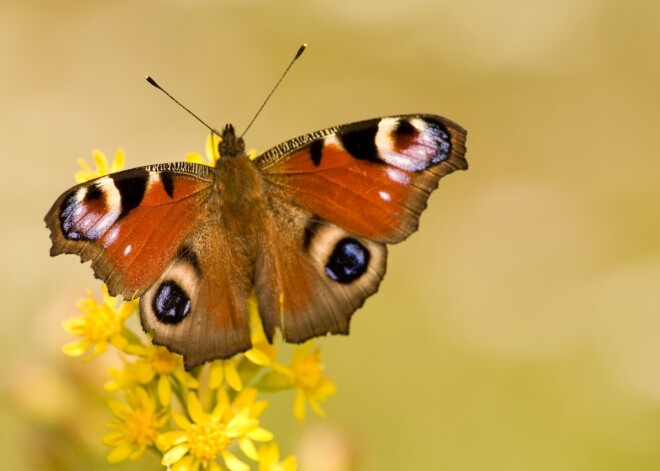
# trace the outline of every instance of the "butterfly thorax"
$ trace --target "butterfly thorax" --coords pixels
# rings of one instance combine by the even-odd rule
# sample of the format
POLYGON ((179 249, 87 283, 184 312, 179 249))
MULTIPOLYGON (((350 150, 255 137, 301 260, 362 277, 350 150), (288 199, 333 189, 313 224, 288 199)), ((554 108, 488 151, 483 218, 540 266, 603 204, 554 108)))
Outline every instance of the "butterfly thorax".
POLYGON ((245 145, 242 137, 237 137, 233 126, 229 124, 224 127, 222 134, 222 140, 219 144, 220 157, 216 164, 215 180, 219 196, 218 200, 222 208, 222 214, 228 218, 227 224, 231 224, 237 221, 253 221, 259 219, 263 210, 263 180, 258 170, 245 151, 245 145))
POLYGON ((217 199, 219 210, 220 223, 227 235, 247 254, 252 258, 256 252, 258 236, 264 217, 264 197, 263 178, 254 164, 247 155, 228 158, 221 157, 216 165, 215 180, 217 199))

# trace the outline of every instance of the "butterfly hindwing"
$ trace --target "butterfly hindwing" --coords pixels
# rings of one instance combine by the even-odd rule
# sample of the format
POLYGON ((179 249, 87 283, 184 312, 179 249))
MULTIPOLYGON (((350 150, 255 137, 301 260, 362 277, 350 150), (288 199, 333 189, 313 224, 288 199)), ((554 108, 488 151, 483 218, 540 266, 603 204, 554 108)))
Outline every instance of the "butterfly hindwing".
POLYGON ((183 354, 187 369, 217 358, 228 358, 251 347, 247 300, 252 290, 252 263, 240 249, 243 241, 233 239, 221 224, 221 220, 211 214, 182 247, 178 254, 140 299, 140 312, 143 329, 154 334, 154 343, 167 346, 170 350, 183 354))
POLYGON ((271 340, 277 327, 288 342, 302 342, 310 338, 328 333, 348 334, 350 317, 364 302, 366 298, 375 292, 385 272, 387 250, 385 245, 358 237, 274 195, 270 195, 270 210, 266 212, 269 220, 266 224, 256 268, 255 283, 261 317, 266 335, 271 340))

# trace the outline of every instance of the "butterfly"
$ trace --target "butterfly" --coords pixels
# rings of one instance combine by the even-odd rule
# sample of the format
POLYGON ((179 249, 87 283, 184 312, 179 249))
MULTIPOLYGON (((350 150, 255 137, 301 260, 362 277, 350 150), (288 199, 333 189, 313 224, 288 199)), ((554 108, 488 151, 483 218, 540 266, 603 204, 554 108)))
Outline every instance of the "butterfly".
POLYGON ((96 277, 105 282, 111 295, 140 300, 140 318, 144 330, 153 334, 153 342, 183 355, 187 369, 214 359, 225 359, 251 348, 247 300, 254 290, 265 335, 271 343, 278 328, 286 342, 299 343, 327 333, 348 334, 350 317, 378 288, 386 270, 387 246, 404 240, 418 228, 419 218, 440 178, 456 170, 467 170, 464 128, 445 118, 429 114, 412 114, 371 119, 332 127, 285 141, 251 160, 245 150, 245 143, 230 124, 223 128, 216 167, 186 162, 158 164, 121 171, 74 186, 59 196, 44 218, 52 240, 51 255, 76 254, 90 263, 96 277))

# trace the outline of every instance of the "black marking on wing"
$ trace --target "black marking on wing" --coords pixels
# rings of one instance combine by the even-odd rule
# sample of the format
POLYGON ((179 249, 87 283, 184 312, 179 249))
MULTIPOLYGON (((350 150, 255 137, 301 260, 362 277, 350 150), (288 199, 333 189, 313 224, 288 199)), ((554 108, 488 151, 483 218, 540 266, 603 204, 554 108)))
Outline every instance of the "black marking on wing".
POLYGON ((171 198, 173 198, 174 186, 174 182, 173 178, 172 173, 168 172, 162 172, 159 176, 162 184, 167 195, 171 198))
POLYGON ((309 147, 310 157, 315 166, 317 167, 320 165, 322 157, 324 145, 324 139, 319 139, 319 140, 312 142, 309 147))
POLYGON ((59 211, 59 217, 61 230, 65 237, 71 240, 86 240, 84 234, 76 230, 74 222, 75 210, 78 206, 79 203, 77 198, 75 192, 71 192, 71 194, 66 198, 62 200, 59 211))
POLYGON ((147 186, 149 175, 148 171, 143 168, 138 168, 128 171, 110 175, 114 182, 115 186, 119 192, 121 199, 121 212, 120 217, 124 217, 132 210, 140 204, 144 196, 147 186))
POLYGON ((413 135, 419 133, 419 130, 412 125, 409 120, 404 119, 400 119, 397 124, 393 132, 397 137, 402 136, 408 136, 413 135))
POLYGON ((429 130, 435 139, 435 143, 438 154, 430 161, 434 164, 438 164, 448 158, 451 152, 451 138, 449 133, 444 125, 437 121, 426 120, 429 130))
POLYGON ((306 224, 304 229, 303 248, 307 253, 311 245, 312 240, 316 233, 319 227, 323 225, 320 219, 316 216, 312 216, 306 224))
POLYGON ((89 185, 85 194, 84 199, 89 201, 93 201, 101 199, 104 195, 103 191, 98 183, 93 183, 89 185))
POLYGON ((359 126, 350 125, 340 131, 337 136, 345 150, 357 159, 370 161, 376 163, 383 163, 379 157, 379 153, 377 148, 375 139, 378 132, 378 125, 381 119, 374 119, 359 123, 359 126))
POLYGON ((192 305, 190 297, 176 281, 172 280, 165 280, 160 284, 152 301, 152 309, 157 319, 161 322, 167 324, 177 324, 183 321, 190 311, 192 305))
POLYGON ((198 276, 201 276, 202 274, 201 266, 197 255, 189 245, 185 245, 180 248, 177 258, 181 260, 186 262, 194 269, 198 276))

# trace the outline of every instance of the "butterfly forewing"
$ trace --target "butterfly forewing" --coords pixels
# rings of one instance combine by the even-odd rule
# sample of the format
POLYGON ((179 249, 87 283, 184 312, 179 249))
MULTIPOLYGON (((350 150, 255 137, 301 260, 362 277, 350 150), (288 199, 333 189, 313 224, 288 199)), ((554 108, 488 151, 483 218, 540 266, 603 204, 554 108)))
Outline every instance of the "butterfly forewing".
POLYGON ((256 164, 261 168, 264 178, 273 188, 273 192, 356 235, 384 243, 395 243, 404 239, 417 229, 420 215, 426 206, 429 195, 436 188, 441 177, 458 169, 466 169, 465 152, 465 131, 453 122, 435 115, 408 115, 375 119, 331 128, 331 132, 322 131, 292 140, 268 151, 257 159, 256 164))
POLYGON ((212 174, 206 166, 183 163, 177 163, 132 169, 102 177, 77 185, 60 196, 45 217, 52 241, 51 256, 66 253, 79 254, 83 261, 92 260, 92 267, 96 276, 104 281, 113 295, 120 294, 129 299, 139 295, 157 279, 184 242, 206 216, 204 202, 212 190, 212 174))

